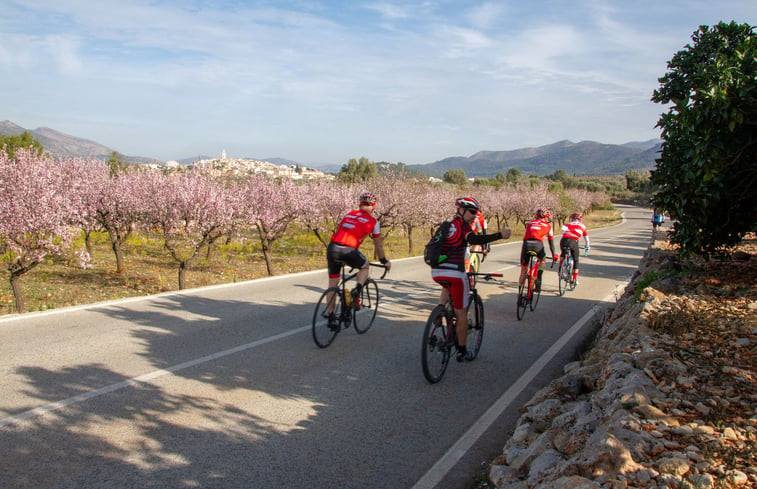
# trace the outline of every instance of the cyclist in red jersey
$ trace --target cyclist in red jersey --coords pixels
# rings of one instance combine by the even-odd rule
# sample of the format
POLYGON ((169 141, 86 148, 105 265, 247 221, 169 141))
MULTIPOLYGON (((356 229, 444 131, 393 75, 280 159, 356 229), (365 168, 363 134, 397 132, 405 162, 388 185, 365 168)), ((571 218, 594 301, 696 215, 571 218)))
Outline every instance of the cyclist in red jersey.
POLYGON ((526 275, 529 261, 527 251, 535 251, 537 254, 539 268, 537 280, 535 285, 536 289, 540 291, 541 281, 546 254, 544 249, 543 238, 547 237, 551 253, 554 260, 558 260, 558 255, 554 252, 553 231, 552 227, 549 221, 550 215, 549 211, 543 208, 539 208, 536 212, 535 219, 526 224, 526 231, 523 240, 520 262, 521 264, 521 271, 519 281, 519 285, 523 283, 526 275))
MULTIPOLYGON (((350 292, 354 299, 359 295, 362 288, 369 276, 369 260, 358 249, 365 238, 370 235, 374 243, 376 253, 381 263, 385 265, 388 271, 391 267, 391 262, 386 259, 379 223, 372 214, 378 201, 372 193, 366 192, 359 197, 359 209, 351 211, 342 219, 327 248, 327 262, 329 278, 329 287, 336 287, 340 279, 341 267, 346 264, 353 268, 359 269, 356 279, 356 287, 350 292)), ((329 301, 329 325, 338 324, 333 316, 334 303, 329 301)))
POLYGON ((442 247, 441 254, 443 258, 437 267, 432 267, 432 279, 438 283, 448 283, 450 287, 443 287, 440 296, 439 303, 444 306, 451 297, 456 318, 457 341, 459 346, 457 361, 471 360, 475 357, 472 352, 468 353, 466 347, 468 325, 467 312, 470 282, 465 271, 465 255, 468 244, 483 244, 500 239, 508 239, 511 233, 509 229, 504 229, 500 232, 489 234, 474 234, 471 224, 480 208, 476 199, 464 197, 456 200, 457 209, 442 247))
POLYGON ((581 222, 582 216, 578 212, 571 215, 571 221, 562 226, 562 236, 560 242, 561 255, 560 260, 560 266, 565 258, 566 252, 570 252, 574 260, 574 267, 572 281, 578 284, 577 277, 579 270, 579 261, 578 242, 581 237, 584 237, 585 243, 585 249, 588 254, 590 247, 590 241, 588 236, 588 232, 585 225, 581 222))
MULTIPOLYGON (((487 234, 488 229, 488 225, 486 219, 485 219, 481 210, 479 210, 472 224, 472 228, 475 233, 480 234, 487 234)), ((483 251, 482 260, 488 253, 490 248, 488 244, 482 245, 472 245, 471 248, 472 251, 483 251)))

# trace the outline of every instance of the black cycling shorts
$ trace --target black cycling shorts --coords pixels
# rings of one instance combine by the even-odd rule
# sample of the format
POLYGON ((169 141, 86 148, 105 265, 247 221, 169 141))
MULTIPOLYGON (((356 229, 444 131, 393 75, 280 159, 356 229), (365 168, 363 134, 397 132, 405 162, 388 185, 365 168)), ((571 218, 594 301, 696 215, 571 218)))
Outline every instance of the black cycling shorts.
POLYGON ((347 265, 353 268, 360 269, 368 265, 368 260, 358 249, 332 242, 327 247, 327 262, 329 277, 335 278, 340 276, 342 265, 347 265))
POLYGON ((533 251, 537 253, 537 258, 541 260, 545 258, 546 254, 542 240, 531 239, 527 239, 523 241, 521 256, 520 260, 522 265, 524 266, 528 265, 529 260, 529 256, 528 251, 533 251))
POLYGON ((578 240, 570 238, 562 237, 560 243, 561 255, 565 258, 566 250, 570 252, 574 260, 574 268, 577 269, 579 268, 579 245, 578 240))

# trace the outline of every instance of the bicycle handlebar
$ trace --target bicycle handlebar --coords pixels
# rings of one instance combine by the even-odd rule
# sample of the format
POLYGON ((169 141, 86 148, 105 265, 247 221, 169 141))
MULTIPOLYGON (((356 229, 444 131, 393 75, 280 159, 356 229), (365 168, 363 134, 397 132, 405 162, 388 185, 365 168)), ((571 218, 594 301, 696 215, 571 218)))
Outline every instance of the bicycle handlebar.
POLYGON ((473 272, 467 272, 468 277, 469 276, 479 276, 483 278, 484 280, 488 281, 496 277, 500 278, 504 275, 500 273, 495 273, 473 272))
POLYGON ((382 268, 385 270, 379 279, 383 279, 386 275, 388 273, 388 269, 386 266, 386 265, 379 263, 369 262, 369 265, 373 267, 382 268))

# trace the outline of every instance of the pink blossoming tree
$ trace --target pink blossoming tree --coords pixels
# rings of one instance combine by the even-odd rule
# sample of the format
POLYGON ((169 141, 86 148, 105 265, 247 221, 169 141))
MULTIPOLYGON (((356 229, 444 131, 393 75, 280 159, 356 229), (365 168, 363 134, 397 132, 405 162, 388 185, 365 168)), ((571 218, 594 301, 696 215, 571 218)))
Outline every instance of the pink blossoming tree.
POLYGON ((17 148, 12 159, 3 148, 0 152, 0 257, 8 266, 10 284, 14 295, 17 312, 24 312, 24 303, 19 278, 34 268, 47 256, 59 254, 69 243, 72 237, 72 228, 67 225, 71 216, 71 209, 68 197, 69 180, 65 173, 66 164, 63 159, 50 157, 28 148, 17 148))

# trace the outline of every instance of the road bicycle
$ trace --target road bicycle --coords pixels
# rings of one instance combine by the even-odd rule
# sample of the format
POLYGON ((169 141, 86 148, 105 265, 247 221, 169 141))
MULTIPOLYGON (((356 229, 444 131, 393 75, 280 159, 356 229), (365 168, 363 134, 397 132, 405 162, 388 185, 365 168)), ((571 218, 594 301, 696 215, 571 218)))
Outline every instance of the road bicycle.
MULTIPOLYGON (((351 273, 355 269, 351 269, 349 275, 345 270, 346 266, 342 266, 340 281, 337 286, 328 288, 324 291, 316 305, 312 322, 312 334, 315 344, 321 348, 326 348, 332 343, 339 332, 352 324, 358 334, 363 334, 371 327, 376 316, 379 303, 379 290, 376 281, 369 277, 361 290, 360 295, 353 300, 350 289, 346 284, 356 278, 357 272, 351 273), (330 323, 329 316, 333 314, 333 319, 330 323)), ((384 272, 380 278, 384 278, 387 272, 386 266, 379 263, 369 263, 370 267, 383 268, 384 272)))
MULTIPOLYGON (((424 376, 429 383, 438 383, 445 374, 451 355, 457 353, 458 347, 456 328, 456 319, 451 299, 444 305, 438 305, 431 311, 424 329, 422 351, 422 367, 424 376)), ((473 352, 474 358, 478 355, 482 342, 484 327, 484 310, 483 303, 475 287, 471 287, 469 294, 468 311, 468 331, 466 339, 467 352, 473 352)), ((502 274, 488 273, 475 273, 475 275, 487 281, 491 280, 495 277, 502 277, 502 274)), ((440 282, 443 287, 449 287, 450 283, 440 282)), ((474 272, 467 272, 468 276, 474 275, 474 272)))
MULTIPOLYGON (((577 284, 573 279, 574 261, 573 257, 569 249, 561 249, 561 255, 558 268, 558 287, 559 295, 564 295, 567 290, 571 291, 575 289, 577 284)), ((585 245, 578 248, 584 249, 584 256, 587 256, 588 250, 585 245)))
MULTIPOLYGON (((541 287, 536 287, 537 280, 538 276, 539 262, 536 251, 528 250, 529 261, 527 267, 527 273, 523 281, 519 286, 517 298, 517 319, 521 321, 528 307, 532 312, 535 310, 540 298, 541 287)), ((554 266, 554 258, 551 265, 554 266)))

